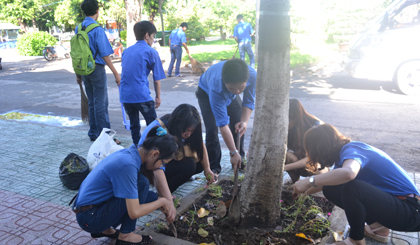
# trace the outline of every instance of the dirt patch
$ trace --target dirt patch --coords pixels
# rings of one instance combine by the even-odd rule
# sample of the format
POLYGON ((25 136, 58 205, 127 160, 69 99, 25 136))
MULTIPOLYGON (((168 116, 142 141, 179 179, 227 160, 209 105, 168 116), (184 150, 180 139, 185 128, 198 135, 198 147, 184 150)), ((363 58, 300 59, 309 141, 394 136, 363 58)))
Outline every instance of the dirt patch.
MULTIPOLYGON (((320 242, 323 237, 327 235, 329 223, 327 219, 334 205, 323 197, 310 197, 302 198, 296 201, 292 200, 292 190, 288 184, 283 186, 282 199, 279 203, 279 208, 281 208, 281 218, 276 227, 269 229, 263 229, 256 227, 246 230, 237 228, 231 226, 228 220, 228 212, 221 218, 216 214, 220 214, 220 207, 223 206, 222 201, 229 207, 229 202, 232 198, 233 184, 232 180, 220 181, 219 187, 210 187, 204 197, 195 201, 191 207, 184 213, 177 217, 175 224, 177 231, 178 238, 198 244, 205 243, 218 245, 229 244, 311 244, 320 242), (296 236, 297 233, 305 236, 312 241, 296 236), (197 217, 204 211, 207 215, 201 218, 197 217)), ((172 237, 173 234, 166 224, 162 223, 157 225, 156 231, 172 237)))

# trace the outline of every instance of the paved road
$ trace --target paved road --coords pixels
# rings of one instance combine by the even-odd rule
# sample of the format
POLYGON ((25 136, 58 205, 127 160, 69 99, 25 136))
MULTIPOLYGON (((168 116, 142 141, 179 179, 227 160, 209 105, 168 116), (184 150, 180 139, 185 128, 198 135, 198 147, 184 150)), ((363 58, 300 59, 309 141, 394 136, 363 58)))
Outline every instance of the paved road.
MULTIPOLYGON (((384 150, 409 171, 419 171, 420 147, 420 99, 399 94, 393 90, 390 83, 352 79, 339 65, 333 63, 316 72, 312 73, 295 74, 291 81, 290 97, 298 98, 308 111, 328 123, 332 124, 345 134, 356 140, 364 141, 384 150)), ((34 59, 25 59, 15 56, 3 57, 2 64, 4 68, 0 72, 0 114, 15 111, 46 115, 55 115, 73 118, 80 118, 80 95, 71 66, 71 60, 63 60, 48 62, 42 58, 34 59)), ((198 83, 198 77, 188 73, 184 78, 169 78, 162 81, 162 106, 157 110, 158 116, 170 113, 179 103, 189 103, 199 107, 194 94, 198 83)), ((109 108, 112 128, 116 130, 118 135, 129 136, 129 131, 125 130, 122 123, 121 107, 118 101, 118 90, 114 82, 112 74, 107 68, 109 96, 110 103, 109 108)), ((254 119, 252 114, 245 144, 248 146, 254 119)), ((74 129, 88 130, 88 125, 76 125, 74 129)), ((115 62, 117 69, 121 71, 120 62, 115 62)), ((164 63, 165 70, 168 64, 164 63)))

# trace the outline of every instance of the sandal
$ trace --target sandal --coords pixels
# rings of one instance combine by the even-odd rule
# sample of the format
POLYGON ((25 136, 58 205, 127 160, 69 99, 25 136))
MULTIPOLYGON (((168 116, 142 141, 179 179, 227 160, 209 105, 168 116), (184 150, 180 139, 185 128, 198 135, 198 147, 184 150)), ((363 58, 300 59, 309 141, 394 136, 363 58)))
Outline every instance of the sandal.
POLYGON ((166 77, 171 77, 173 75, 169 74, 165 74, 168 76, 166 77))
POLYGON ((101 232, 102 233, 91 233, 91 237, 94 238, 106 237, 114 239, 118 238, 119 232, 119 230, 115 230, 116 232, 112 234, 105 234, 101 232))
POLYGON ((176 76, 178 77, 184 77, 184 76, 180 74, 178 75, 176 76))
POLYGON ((152 238, 149 236, 142 235, 142 241, 137 243, 134 243, 117 239, 115 245, 148 245, 152 242, 152 238))
POLYGON ((371 229, 369 225, 365 225, 365 228, 364 235, 377 241, 383 243, 387 243, 388 241, 388 236, 379 235, 375 233, 374 232, 386 227, 382 226, 381 226, 375 229, 371 229))
MULTIPOLYGON (((353 244, 350 240, 350 238, 348 238, 342 241, 342 243, 343 241, 345 245, 353 245, 353 244)), ((336 245, 336 243, 332 243, 334 244, 325 244, 328 245, 336 245)))
POLYGON ((122 144, 120 143, 122 142, 116 139, 114 139, 114 142, 118 145, 122 144))

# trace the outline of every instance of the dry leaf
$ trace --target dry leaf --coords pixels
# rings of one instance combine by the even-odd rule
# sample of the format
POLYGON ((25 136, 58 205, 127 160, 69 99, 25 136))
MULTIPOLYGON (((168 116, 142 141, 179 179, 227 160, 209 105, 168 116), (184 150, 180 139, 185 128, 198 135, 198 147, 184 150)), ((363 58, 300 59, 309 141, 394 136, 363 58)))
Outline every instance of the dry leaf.
POLYGON ((217 245, 213 242, 211 243, 201 243, 197 245, 217 245))
POLYGON ((333 235, 334 239, 336 242, 343 241, 343 237, 344 233, 341 231, 337 231, 339 232, 333 232, 333 235))
POLYGON ((198 233, 201 237, 207 237, 209 233, 202 228, 199 228, 198 233))
POLYGON ((232 200, 233 199, 229 200, 225 203, 227 210, 229 208, 232 201, 232 200))
POLYGON ((311 238, 307 238, 305 234, 301 233, 297 233, 299 234, 295 234, 295 236, 305 239, 309 241, 310 241, 315 244, 315 243, 311 238))
POLYGON ((198 217, 201 218, 202 218, 208 215, 210 212, 209 210, 205 210, 204 208, 200 208, 197 213, 198 217))
POLYGON ((215 212, 218 217, 219 215, 219 218, 223 218, 226 214, 226 208, 227 210, 225 203, 222 201, 221 200, 215 212))
POLYGON ((214 221, 213 217, 208 217, 207 220, 209 226, 213 226, 214 225, 214 221))

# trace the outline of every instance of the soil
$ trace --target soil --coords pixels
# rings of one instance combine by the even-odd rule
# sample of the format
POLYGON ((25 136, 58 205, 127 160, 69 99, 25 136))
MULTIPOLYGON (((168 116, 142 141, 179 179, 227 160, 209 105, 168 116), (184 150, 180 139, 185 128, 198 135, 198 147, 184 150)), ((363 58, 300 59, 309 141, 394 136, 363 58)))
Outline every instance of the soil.
MULTIPOLYGON (((301 200, 300 212, 297 207, 299 207, 292 198, 292 192, 289 184, 285 184, 283 188, 281 204, 282 209, 281 218, 277 226, 270 229, 255 228, 246 230, 230 226, 228 219, 228 211, 223 218, 219 218, 216 214, 216 209, 221 200, 228 203, 232 199, 233 181, 227 180, 219 183, 223 190, 222 196, 218 198, 212 196, 209 190, 204 197, 195 201, 188 211, 182 214, 174 223, 177 230, 178 238, 198 244, 205 243, 219 245, 240 244, 265 244, 294 244, 298 245, 307 244, 312 244, 320 242, 323 237, 327 235, 329 222, 326 219, 334 206, 331 202, 322 197, 309 197, 301 200), (209 215, 198 219, 197 212, 200 208, 204 208, 210 211, 209 215), (197 233, 200 228, 208 232, 208 237, 203 237, 197 233), (314 242, 296 236, 297 233, 302 233, 314 242), (213 227, 208 225, 208 217, 213 217, 214 223, 213 227), (306 225, 311 230, 300 230, 306 225), (315 224, 321 224, 322 227, 317 229, 315 224), (307 212, 310 210, 318 210, 313 212, 307 212), (315 208, 316 206, 321 209, 315 208)), ((169 236, 173 236, 172 231, 162 224, 157 226, 157 231, 169 236)))

